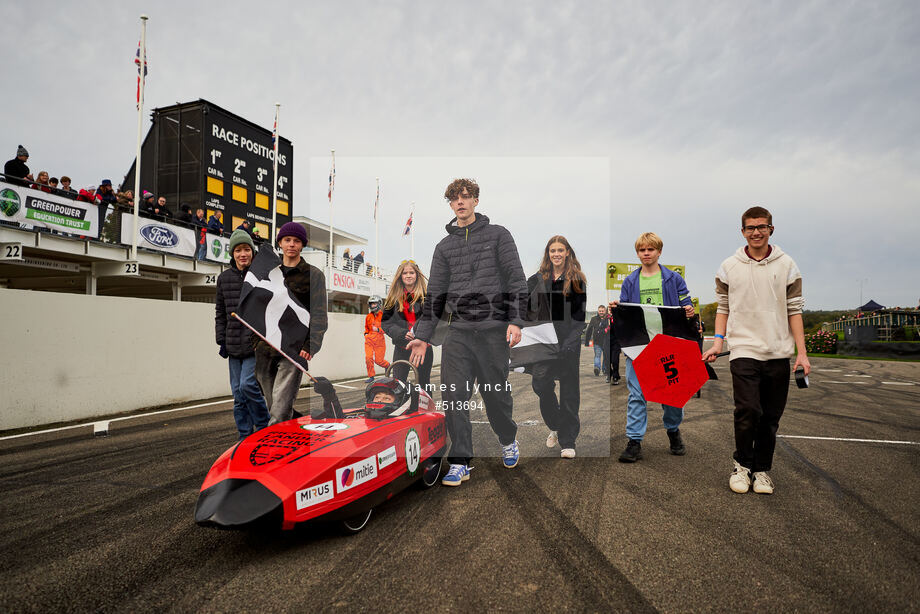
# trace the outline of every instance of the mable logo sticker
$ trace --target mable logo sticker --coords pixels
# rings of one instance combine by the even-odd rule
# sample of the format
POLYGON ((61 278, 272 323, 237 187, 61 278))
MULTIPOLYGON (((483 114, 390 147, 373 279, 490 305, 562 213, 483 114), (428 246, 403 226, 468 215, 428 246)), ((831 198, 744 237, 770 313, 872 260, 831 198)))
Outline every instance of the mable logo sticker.
POLYGON ((347 424, 339 423, 314 423, 312 424, 307 424, 301 425, 302 429, 314 432, 318 432, 339 430, 343 430, 349 428, 347 424))
POLYGON ((405 456, 408 471, 410 475, 414 475, 418 469, 420 461, 420 440, 418 434, 414 429, 410 429, 407 433, 405 441, 405 456))
POLYGON ((377 464, 375 455, 362 460, 345 467, 336 470, 336 489, 337 493, 341 493, 352 488, 371 480, 377 477, 377 464))
POLYGON ((332 480, 323 483, 314 485, 302 490, 296 491, 296 506, 298 510, 315 505, 319 503, 331 500, 334 496, 332 480))
POLYGON ((382 469, 396 462, 397 458, 397 454, 395 446, 392 446, 377 454, 378 464, 378 468, 382 469))

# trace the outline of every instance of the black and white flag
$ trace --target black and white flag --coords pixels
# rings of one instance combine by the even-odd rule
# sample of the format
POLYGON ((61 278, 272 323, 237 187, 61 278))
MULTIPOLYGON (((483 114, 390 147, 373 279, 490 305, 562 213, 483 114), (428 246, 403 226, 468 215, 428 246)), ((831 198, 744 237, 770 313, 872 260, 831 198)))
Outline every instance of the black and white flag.
POLYGON ((521 329, 521 341, 510 350, 510 369, 523 373, 525 365, 531 365, 535 363, 556 358, 559 352, 559 345, 555 329, 551 321, 540 324, 528 326, 521 329))
POLYGON ((624 354, 633 361, 657 333, 695 341, 700 338, 693 322, 686 317, 683 307, 677 307, 624 303, 620 303, 612 312, 612 320, 614 332, 624 354))
POLYGON ((240 317, 268 341, 274 348, 279 349, 289 357, 303 362, 299 355, 309 334, 310 313, 289 291, 284 282, 284 278, 281 268, 281 261, 272 248, 266 242, 258 251, 244 279, 237 312, 240 317))

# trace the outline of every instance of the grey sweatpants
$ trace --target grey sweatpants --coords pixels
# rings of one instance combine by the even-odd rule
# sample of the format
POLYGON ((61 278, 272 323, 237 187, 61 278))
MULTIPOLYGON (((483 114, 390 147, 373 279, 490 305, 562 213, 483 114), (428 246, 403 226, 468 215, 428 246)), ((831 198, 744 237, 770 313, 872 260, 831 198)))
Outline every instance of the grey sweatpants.
POLYGON ((269 423, 271 425, 291 419, 293 415, 293 405, 298 393, 302 380, 303 372, 286 359, 280 356, 265 359, 264 355, 258 354, 256 360, 255 375, 260 385, 271 417, 269 423))

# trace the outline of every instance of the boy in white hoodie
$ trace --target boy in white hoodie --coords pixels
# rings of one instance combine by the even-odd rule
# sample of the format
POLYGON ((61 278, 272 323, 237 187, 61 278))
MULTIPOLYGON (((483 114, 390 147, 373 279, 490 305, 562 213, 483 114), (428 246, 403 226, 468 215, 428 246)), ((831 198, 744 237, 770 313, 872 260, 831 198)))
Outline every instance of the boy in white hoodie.
POLYGON ((751 207, 742 216, 742 233, 748 244, 722 263, 716 277, 717 311, 713 346, 703 354, 703 359, 712 362, 722 350, 726 334, 731 348, 730 361, 735 405, 734 418, 735 449, 734 468, 729 480, 731 491, 745 494, 752 486, 755 493, 772 494, 775 487, 766 472, 771 469, 778 425, 786 404, 790 375, 789 357, 796 351, 794 369, 803 368, 806 375, 811 371, 805 347, 802 313, 804 303, 801 274, 794 261, 777 246, 768 245, 773 229, 771 213, 762 207, 751 207))

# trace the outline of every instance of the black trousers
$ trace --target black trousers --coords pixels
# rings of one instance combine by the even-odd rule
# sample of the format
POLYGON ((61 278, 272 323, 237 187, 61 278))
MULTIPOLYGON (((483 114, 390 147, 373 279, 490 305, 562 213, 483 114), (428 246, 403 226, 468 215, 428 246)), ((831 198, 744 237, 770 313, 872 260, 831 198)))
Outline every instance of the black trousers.
POLYGON ((730 361, 735 405, 734 418, 735 451, 733 457, 737 462, 753 471, 771 470, 779 421, 783 413, 788 395, 790 368, 789 359, 761 361, 750 358, 738 358, 730 361))
POLYGON ((609 373, 612 378, 619 378, 619 368, 621 348, 619 343, 611 329, 609 348, 609 359, 610 369, 609 373))
POLYGON ((567 354, 554 360, 539 362, 532 366, 532 387, 539 399, 539 405, 544 422, 550 430, 558 432, 560 448, 575 448, 575 442, 580 430, 579 410, 580 402, 579 375, 579 352, 572 354, 567 354), (559 394, 558 401, 555 392, 555 381, 559 380, 559 394))
POLYGON ((472 432, 468 406, 463 406, 471 398, 474 383, 478 384, 490 425, 503 446, 515 442, 517 426, 512 417, 513 403, 510 386, 507 380, 510 350, 505 338, 506 327, 497 327, 484 330, 466 330, 450 329, 442 347, 441 381, 445 388, 441 396, 444 407, 447 427, 451 442, 448 460, 451 464, 470 464, 473 455, 472 432))
MULTIPOLYGON (((423 388, 429 386, 433 360, 433 351, 430 345, 426 352, 425 357, 422 363, 418 368, 419 380, 417 384, 423 388)), ((395 344, 391 363, 400 360, 408 360, 410 355, 409 351, 399 344, 395 344)), ((394 377, 403 381, 407 381, 409 370, 407 365, 400 364, 393 367, 392 373, 394 377)))

